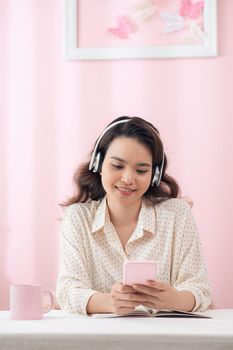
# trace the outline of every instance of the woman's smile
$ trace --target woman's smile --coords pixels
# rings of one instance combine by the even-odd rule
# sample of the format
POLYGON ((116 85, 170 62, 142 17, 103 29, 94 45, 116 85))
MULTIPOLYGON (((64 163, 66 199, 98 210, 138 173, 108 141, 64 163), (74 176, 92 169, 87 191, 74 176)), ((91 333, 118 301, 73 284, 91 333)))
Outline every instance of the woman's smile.
POLYGON ((125 187, 116 186, 115 187, 121 195, 127 196, 132 195, 132 192, 133 194, 136 190, 137 189, 123 188, 125 187))

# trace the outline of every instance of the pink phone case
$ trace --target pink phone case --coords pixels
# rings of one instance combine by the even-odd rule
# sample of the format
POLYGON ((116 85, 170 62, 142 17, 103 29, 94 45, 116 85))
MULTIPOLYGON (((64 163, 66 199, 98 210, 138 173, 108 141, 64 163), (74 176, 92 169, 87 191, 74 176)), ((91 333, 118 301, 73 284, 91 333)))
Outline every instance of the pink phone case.
POLYGON ((157 266, 156 261, 126 261, 123 266, 123 284, 130 285, 131 285, 135 283, 140 284, 144 284, 149 280, 153 280, 156 278, 157 272, 157 266))

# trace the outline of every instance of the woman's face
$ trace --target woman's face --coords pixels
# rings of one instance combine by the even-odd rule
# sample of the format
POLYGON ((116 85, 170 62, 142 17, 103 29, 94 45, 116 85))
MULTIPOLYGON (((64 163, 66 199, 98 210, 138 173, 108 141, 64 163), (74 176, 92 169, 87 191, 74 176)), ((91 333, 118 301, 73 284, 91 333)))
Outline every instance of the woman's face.
POLYGON ((101 174, 102 184, 107 194, 108 200, 119 201, 126 204, 133 204, 137 202, 141 202, 143 194, 146 192, 151 183, 152 171, 152 155, 147 147, 133 138, 125 137, 117 137, 111 143, 106 153, 102 166, 101 174))

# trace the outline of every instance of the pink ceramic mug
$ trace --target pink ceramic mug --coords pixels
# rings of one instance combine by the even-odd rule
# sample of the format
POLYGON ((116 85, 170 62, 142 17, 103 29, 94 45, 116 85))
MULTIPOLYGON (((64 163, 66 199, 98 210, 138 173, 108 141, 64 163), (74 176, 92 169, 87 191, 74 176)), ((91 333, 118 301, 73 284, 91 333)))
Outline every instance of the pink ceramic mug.
POLYGON ((52 309, 54 305, 54 297, 51 291, 42 289, 42 285, 38 284, 33 285, 10 285, 10 307, 11 319, 16 320, 38 320, 43 318, 43 313, 46 313, 52 309), (44 297, 49 296, 49 304, 45 307, 43 306, 44 302, 44 297))

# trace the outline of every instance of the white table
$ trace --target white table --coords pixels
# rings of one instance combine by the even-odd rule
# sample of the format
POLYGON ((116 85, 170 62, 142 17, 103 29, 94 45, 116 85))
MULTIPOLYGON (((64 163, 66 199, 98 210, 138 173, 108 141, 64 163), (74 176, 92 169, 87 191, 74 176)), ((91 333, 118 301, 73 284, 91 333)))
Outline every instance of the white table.
POLYGON ((76 315, 70 315, 62 311, 52 311, 45 316, 43 320, 29 321, 11 321, 9 311, 0 311, 0 350, 37 350, 41 349, 56 350, 103 350, 107 349, 116 350, 168 350, 178 349, 203 350, 214 350, 218 349, 225 350, 233 350, 233 310, 214 310, 206 312, 214 319, 160 318, 123 318, 97 319, 86 316, 76 315))

